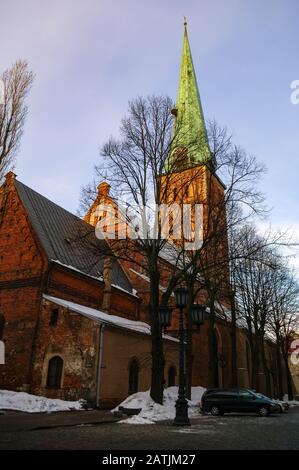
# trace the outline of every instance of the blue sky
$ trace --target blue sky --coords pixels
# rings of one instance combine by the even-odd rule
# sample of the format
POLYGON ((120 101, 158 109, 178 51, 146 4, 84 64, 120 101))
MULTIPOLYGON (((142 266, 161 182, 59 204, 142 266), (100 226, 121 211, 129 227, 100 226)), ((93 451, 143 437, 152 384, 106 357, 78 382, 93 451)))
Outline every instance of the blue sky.
POLYGON ((86 183, 93 177, 93 165, 98 161, 99 147, 112 134, 117 133, 119 122, 126 110, 128 100, 137 95, 168 94, 175 100, 177 88, 183 35, 183 16, 187 16, 189 37, 205 116, 227 126, 234 135, 234 141, 266 163, 268 172, 263 181, 263 189, 268 193, 268 203, 273 209, 271 218, 273 225, 282 228, 291 227, 299 234, 298 182, 299 162, 299 105, 290 104, 291 82, 299 78, 299 4, 298 0, 55 0, 0 0, 0 70, 4 70, 18 58, 26 58, 37 76, 28 101, 30 110, 20 151, 18 155, 16 171, 19 179, 69 210, 76 212, 81 185, 86 183))

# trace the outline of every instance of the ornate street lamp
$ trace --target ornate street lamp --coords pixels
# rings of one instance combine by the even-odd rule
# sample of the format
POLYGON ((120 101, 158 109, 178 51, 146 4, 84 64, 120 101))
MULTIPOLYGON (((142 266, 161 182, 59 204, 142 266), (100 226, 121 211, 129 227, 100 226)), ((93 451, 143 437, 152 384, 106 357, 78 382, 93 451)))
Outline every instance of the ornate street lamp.
POLYGON ((174 293, 176 301, 176 307, 180 309, 182 309, 186 307, 188 303, 189 297, 189 293, 187 289, 183 287, 179 287, 175 289, 174 288, 174 293))
MULTIPOLYGON (((185 379, 185 341, 184 320, 183 309, 188 305, 189 299, 189 291, 184 287, 177 287, 174 291, 176 302, 176 307, 180 310, 179 323, 179 382, 178 397, 176 401, 176 415, 173 424, 179 426, 183 426, 190 425, 188 414, 188 402, 186 398, 185 379)), ((192 323, 199 325, 203 324, 205 319, 205 313, 206 311, 205 306, 198 304, 193 304, 190 309, 190 315, 192 323)), ((168 327, 171 323, 172 308, 165 306, 159 306, 159 320, 162 327, 168 327)))
POLYGON ((204 323, 205 317, 206 309, 204 305, 197 304, 193 304, 190 309, 190 316, 193 323, 200 326, 201 325, 204 323))
POLYGON ((165 328, 171 324, 171 322, 172 308, 171 308, 167 306, 159 306, 159 321, 161 326, 165 328))

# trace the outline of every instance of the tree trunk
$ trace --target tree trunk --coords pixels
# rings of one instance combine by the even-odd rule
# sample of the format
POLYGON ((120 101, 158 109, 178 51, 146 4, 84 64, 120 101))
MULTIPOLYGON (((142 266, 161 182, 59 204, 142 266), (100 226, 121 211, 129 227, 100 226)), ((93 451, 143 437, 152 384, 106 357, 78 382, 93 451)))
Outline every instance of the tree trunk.
POLYGON ((156 269, 152 269, 149 274, 150 280, 150 303, 149 307, 150 309, 151 319, 152 357, 152 365, 151 386, 150 395, 153 400, 158 403, 163 404, 164 373, 164 361, 163 346, 162 333, 158 315, 159 301, 159 274, 156 269))
POLYGON ((252 360, 252 385, 255 390, 259 391, 260 387, 260 380, 259 373, 260 369, 259 364, 260 355, 259 350, 258 340, 255 336, 253 339, 252 360))
POLYGON ((260 345, 261 357, 263 366, 263 370, 265 375, 266 387, 266 394, 267 396, 271 396, 272 395, 271 386, 271 380, 270 371, 267 362, 265 347, 264 337, 262 335, 260 338, 260 345))
POLYGON ((288 354, 283 354, 283 357, 285 365, 286 372, 287 388, 288 398, 289 400, 293 400, 293 382, 291 373, 289 367, 288 358, 288 354))
POLYGON ((218 357, 215 357, 215 318, 214 298, 211 297, 209 307, 210 307, 209 324, 208 336, 209 352, 208 378, 208 384, 210 388, 217 387, 220 385, 217 383, 216 379, 218 368, 218 357))
POLYGON ((283 397, 283 377, 282 370, 281 357, 281 353, 279 343, 279 339, 277 339, 276 348, 276 353, 277 371, 278 391, 278 395, 281 400, 283 397))
POLYGON ((186 354, 185 358, 186 362, 186 392, 187 398, 191 400, 192 377, 193 356, 192 339, 192 322, 190 318, 189 311, 189 305, 187 311, 187 316, 186 325, 187 335, 186 354))
POLYGON ((235 307, 234 294, 232 294, 231 299, 231 383, 232 387, 238 387, 238 380, 237 359, 237 339, 236 316, 236 311, 235 307))

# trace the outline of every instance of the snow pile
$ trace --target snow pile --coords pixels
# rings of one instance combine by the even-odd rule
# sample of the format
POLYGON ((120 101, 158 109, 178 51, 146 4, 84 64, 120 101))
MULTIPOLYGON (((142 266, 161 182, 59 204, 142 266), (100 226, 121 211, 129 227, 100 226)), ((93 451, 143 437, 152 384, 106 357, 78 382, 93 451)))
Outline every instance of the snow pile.
MULTIPOLYGON (((130 396, 126 399, 117 407, 113 411, 117 411, 119 407, 141 409, 140 414, 132 416, 127 419, 120 421, 120 423, 131 424, 154 424, 154 422, 164 420, 172 420, 175 416, 175 404, 178 394, 178 387, 169 387, 164 390, 164 394, 163 405, 155 403, 150 396, 150 391, 139 392, 130 396)), ((192 387, 192 400, 188 401, 189 405, 188 413, 190 417, 199 415, 199 404, 201 397, 205 390, 203 387, 192 387)))
POLYGON ((291 400, 293 401, 287 401, 288 404, 290 408, 292 407, 299 406, 299 401, 295 400, 291 400))
POLYGON ((4 390, 0 390, 0 409, 22 411, 30 413, 45 412, 65 411, 74 410, 81 410, 84 403, 84 400, 74 401, 66 401, 58 399, 49 399, 41 396, 37 396, 33 395, 23 392, 17 392, 4 390))
MULTIPOLYGON (((90 319, 102 324, 113 325, 129 330, 147 335, 151 335, 151 330, 150 325, 144 322, 132 320, 114 315, 108 314, 99 310, 92 308, 63 299, 43 294, 43 298, 49 301, 82 315, 90 319)), ((178 339, 169 335, 164 335, 163 333, 163 338, 175 342, 179 342, 178 339)))

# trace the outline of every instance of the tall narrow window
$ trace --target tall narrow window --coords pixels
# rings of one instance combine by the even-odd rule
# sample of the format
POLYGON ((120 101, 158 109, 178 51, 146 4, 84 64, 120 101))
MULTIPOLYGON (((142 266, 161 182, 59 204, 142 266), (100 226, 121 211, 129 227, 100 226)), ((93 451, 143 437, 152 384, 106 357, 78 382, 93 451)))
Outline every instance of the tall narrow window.
POLYGON ((3 314, 0 314, 0 340, 4 339, 3 338, 4 332, 5 322, 5 318, 3 314))
POLYGON ((49 325, 52 326, 56 326, 58 321, 58 317, 59 309, 57 308, 55 308, 51 310, 51 313, 49 325))
POLYGON ((52 388, 56 389, 61 388, 61 381, 63 365, 63 361, 61 357, 57 356, 55 356, 50 359, 48 366, 47 385, 48 388, 52 388))
POLYGON ((138 392, 138 388, 139 370, 139 366, 137 360, 136 361, 135 359, 131 361, 129 369, 129 389, 128 391, 129 395, 133 394, 137 392, 138 392))
POLYGON ((170 366, 168 372, 168 387, 175 386, 175 384, 176 370, 174 366, 170 366))

